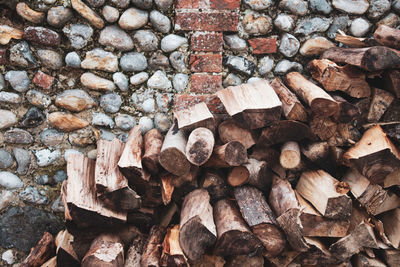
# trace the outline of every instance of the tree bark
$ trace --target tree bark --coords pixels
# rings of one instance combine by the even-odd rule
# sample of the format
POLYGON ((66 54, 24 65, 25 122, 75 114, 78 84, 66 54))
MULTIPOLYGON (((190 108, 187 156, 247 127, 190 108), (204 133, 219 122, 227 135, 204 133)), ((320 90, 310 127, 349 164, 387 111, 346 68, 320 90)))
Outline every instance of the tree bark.
POLYGON ((400 266, 400 252, 399 250, 391 249, 386 249, 382 252, 384 253, 384 258, 386 263, 387 263, 389 267, 393 267, 400 266))
POLYGON ((232 119, 228 119, 219 124, 218 129, 219 137, 223 143, 228 143, 231 141, 238 141, 244 145, 246 149, 248 149, 253 146, 256 142, 256 138, 254 132, 243 127, 236 122, 232 119))
POLYGON ((215 130, 215 120, 213 116, 204 102, 199 103, 194 105, 186 109, 180 110, 175 110, 174 115, 177 120, 177 126, 180 130, 189 131, 189 132, 199 127, 203 127, 208 129, 214 132, 215 130))
POLYGON ((56 238, 56 242, 57 248, 56 247, 57 259, 57 267, 79 267, 80 265, 80 260, 72 244, 74 241, 74 237, 66 230, 64 230, 59 232, 56 238))
POLYGON ((86 254, 82 261, 82 267, 99 267, 97 266, 106 267, 116 267, 124 265, 124 250, 123 245, 119 237, 115 235, 109 234, 102 234, 93 241, 89 250, 86 254))
POLYGON ((161 166, 159 162, 159 156, 163 142, 163 138, 164 139, 162 135, 158 129, 154 128, 146 133, 144 137, 144 145, 145 151, 142 158, 142 164, 151 174, 156 175, 161 171, 161 166))
POLYGON ((222 176, 221 173, 215 170, 211 170, 207 169, 203 174, 201 178, 201 180, 199 184, 201 188, 203 188, 207 190, 210 196, 210 200, 212 204, 219 200, 228 197, 229 193, 229 189, 227 184, 225 180, 222 176))
POLYGON ((188 267, 189 265, 179 243, 180 232, 179 225, 175 225, 168 228, 162 245, 163 249, 161 257, 161 266, 172 267, 188 267))
POLYGON ((192 131, 189 135, 185 151, 188 161, 194 165, 199 166, 203 165, 211 156, 214 147, 215 141, 213 133, 208 129, 203 127, 199 127, 192 131))
POLYGON ((393 69, 395 70, 390 70, 386 71, 383 73, 383 77, 385 82, 385 90, 386 88, 391 92, 398 98, 400 98, 400 70, 399 70, 393 69))
POLYGON ((249 184, 254 186, 263 191, 265 191, 271 186, 273 173, 265 161, 259 161, 255 159, 251 158, 247 162, 241 166, 234 167, 228 176, 228 183, 232 186, 239 186, 245 184, 249 184))
POLYGON ((164 227, 156 225, 151 228, 148 239, 147 239, 142 256, 140 264, 141 267, 159 267, 160 265, 161 253, 162 244, 166 231, 165 227, 164 227))
POLYGON ((339 106, 339 112, 333 116, 334 120, 340 123, 348 123, 353 121, 360 117, 361 113, 359 108, 355 105, 352 104, 348 102, 343 98, 337 95, 332 96, 338 104, 339 106))
POLYGON ((45 263, 48 259, 55 255, 55 241, 53 235, 47 232, 45 232, 42 237, 36 245, 36 246, 32 248, 29 254, 21 264, 20 266, 23 267, 38 267, 45 263))
POLYGON ((379 89, 377 88, 373 88, 373 94, 367 118, 369 122, 378 122, 391 104, 395 98, 392 94, 384 90, 379 89))

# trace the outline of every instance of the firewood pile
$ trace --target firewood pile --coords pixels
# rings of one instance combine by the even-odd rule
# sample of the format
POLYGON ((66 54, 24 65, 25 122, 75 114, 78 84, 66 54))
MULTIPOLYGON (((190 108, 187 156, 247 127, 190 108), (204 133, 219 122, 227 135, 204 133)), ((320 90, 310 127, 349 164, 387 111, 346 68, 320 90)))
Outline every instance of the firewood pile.
POLYGON ((165 137, 156 128, 143 135, 138 125, 131 130, 127 142, 99 140, 97 144, 97 157, 95 161, 81 155, 69 155, 67 168, 68 178, 62 185, 62 197, 65 207, 66 229, 55 238, 46 234, 21 266, 39 266, 56 253, 44 266, 202 266, 400 266, 400 147, 400 31, 381 25, 374 34, 374 41, 345 36, 337 37, 350 48, 332 48, 324 52, 320 59, 311 60, 309 67, 313 81, 296 72, 289 73, 283 79, 263 80, 220 90, 216 94, 225 108, 227 115, 212 115, 205 103, 198 103, 186 109, 174 111, 175 121, 165 137))

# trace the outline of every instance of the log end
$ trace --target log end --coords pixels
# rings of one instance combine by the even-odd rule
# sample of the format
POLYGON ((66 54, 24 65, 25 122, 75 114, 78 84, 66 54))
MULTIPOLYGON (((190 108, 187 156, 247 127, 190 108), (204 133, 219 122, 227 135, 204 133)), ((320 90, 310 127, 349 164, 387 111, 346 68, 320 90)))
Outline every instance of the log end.
POLYGON ((346 220, 350 218, 351 217, 352 205, 352 200, 347 195, 343 195, 338 197, 333 198, 329 198, 328 202, 326 207, 324 216, 328 218, 335 219, 346 220))
POLYGON ((312 111, 316 113, 317 114, 328 117, 338 113, 339 111, 339 106, 337 102, 333 100, 325 99, 327 98, 316 98, 312 100, 311 107, 312 111))
POLYGON ((245 147, 240 142, 236 141, 231 141, 233 142, 228 143, 226 148, 225 151, 225 159, 227 163, 231 166, 239 166, 247 162, 248 158, 247 157, 247 151, 245 147))
POLYGON ((267 255, 269 257, 274 257, 278 255, 285 249, 286 241, 284 234, 282 233, 276 225, 263 223, 264 224, 260 224, 253 227, 252 228, 253 233, 260 239, 266 250, 266 253, 263 255, 267 255))
POLYGON ((250 174, 247 168, 243 166, 238 166, 233 168, 228 177, 228 183, 232 186, 239 186, 245 183, 248 179, 250 174))
POLYGON ((173 147, 165 149, 160 155, 159 158, 160 165, 169 172, 177 176, 180 176, 186 174, 190 171, 190 163, 187 159, 185 154, 180 151, 179 149, 173 147))
POLYGON ((254 255, 263 250, 263 246, 261 242, 255 235, 250 232, 244 232, 237 230, 232 230, 224 233, 219 237, 217 243, 215 247, 215 254, 222 256, 249 255, 254 255))

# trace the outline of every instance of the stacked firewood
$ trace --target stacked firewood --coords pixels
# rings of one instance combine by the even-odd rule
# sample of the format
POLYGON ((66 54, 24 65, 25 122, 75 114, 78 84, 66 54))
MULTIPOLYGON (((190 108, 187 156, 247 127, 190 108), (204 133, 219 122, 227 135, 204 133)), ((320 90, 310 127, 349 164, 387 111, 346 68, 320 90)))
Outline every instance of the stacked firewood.
POLYGON ((375 33, 373 41, 346 36, 337 37, 351 48, 332 48, 324 52, 321 59, 312 60, 308 67, 315 82, 296 72, 289 73, 283 80, 276 78, 270 82, 263 80, 220 90, 216 94, 225 108, 227 114, 218 116, 212 114, 205 103, 198 103, 186 109, 174 111, 175 122, 164 138, 156 128, 143 135, 139 126, 132 128, 126 142, 100 140, 97 144, 97 157, 95 161, 81 155, 69 155, 67 168, 68 178, 62 185, 62 197, 65 207, 66 230, 59 233, 55 240, 46 234, 25 261, 26 266, 39 266, 52 255, 49 251, 55 250, 57 255, 44 266, 134 266, 306 266, 400 266, 400 260, 400 121, 400 31, 381 25, 375 33), (147 241, 143 242, 143 235, 147 235, 147 241))

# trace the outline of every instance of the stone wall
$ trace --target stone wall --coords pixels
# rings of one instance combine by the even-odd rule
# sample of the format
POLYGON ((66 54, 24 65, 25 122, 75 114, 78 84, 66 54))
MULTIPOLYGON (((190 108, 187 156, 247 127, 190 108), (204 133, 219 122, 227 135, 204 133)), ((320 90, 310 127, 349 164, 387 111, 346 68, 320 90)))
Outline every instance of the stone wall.
POLYGON ((4 259, 21 258, 38 239, 44 230, 55 232, 62 227, 63 207, 59 197, 60 184, 66 178, 65 165, 68 154, 82 153, 92 158, 96 157, 95 143, 97 139, 111 140, 116 137, 125 140, 129 129, 137 124, 142 125, 143 133, 155 126, 164 133, 171 124, 171 108, 179 109, 200 101, 206 101, 213 113, 225 113, 223 108, 213 93, 222 88, 258 79, 284 75, 288 71, 295 70, 307 74, 307 62, 328 48, 339 45, 334 39, 338 30, 359 37, 369 37, 380 23, 399 28, 400 1, 378 0, 281 0, 144 0, 33 0, 24 2, 14 1, 0 1, 0 140, 1 144, 0 155, 0 253, 14 247, 3 255, 4 259))

